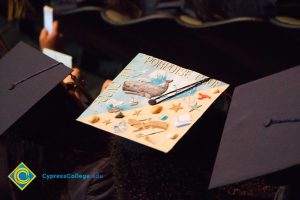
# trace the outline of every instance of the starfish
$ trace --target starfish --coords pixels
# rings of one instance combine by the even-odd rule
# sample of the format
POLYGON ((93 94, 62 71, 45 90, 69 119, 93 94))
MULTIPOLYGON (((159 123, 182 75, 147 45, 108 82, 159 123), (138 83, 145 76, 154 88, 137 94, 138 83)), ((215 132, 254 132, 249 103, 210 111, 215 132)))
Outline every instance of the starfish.
POLYGON ((211 97, 205 94, 199 93, 197 94, 199 95, 198 100, 201 100, 206 98, 211 99, 211 97))
POLYGON ((111 122, 111 120, 109 119, 105 120, 102 122, 106 125, 110 124, 111 122))
POLYGON ((201 106, 200 104, 199 106, 197 102, 193 105, 189 107, 191 108, 189 112, 191 112, 195 110, 198 110, 201 106))
POLYGON ((134 115, 138 117, 141 113, 142 110, 135 110, 133 114, 134 115))
POLYGON ((183 107, 181 107, 181 103, 180 103, 176 105, 174 104, 173 103, 171 108, 168 109, 173 110, 177 113, 178 110, 183 109, 183 107))

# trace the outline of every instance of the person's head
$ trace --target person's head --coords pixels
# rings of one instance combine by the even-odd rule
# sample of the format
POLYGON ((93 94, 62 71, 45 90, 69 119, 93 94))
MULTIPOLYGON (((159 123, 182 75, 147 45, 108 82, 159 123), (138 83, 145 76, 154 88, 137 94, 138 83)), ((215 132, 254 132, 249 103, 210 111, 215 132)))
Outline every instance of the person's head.
POLYGON ((132 18, 136 18, 140 16, 141 16, 141 10, 139 7, 138 0, 107 0, 107 4, 108 8, 115 10, 121 13, 122 14, 126 15, 132 18))

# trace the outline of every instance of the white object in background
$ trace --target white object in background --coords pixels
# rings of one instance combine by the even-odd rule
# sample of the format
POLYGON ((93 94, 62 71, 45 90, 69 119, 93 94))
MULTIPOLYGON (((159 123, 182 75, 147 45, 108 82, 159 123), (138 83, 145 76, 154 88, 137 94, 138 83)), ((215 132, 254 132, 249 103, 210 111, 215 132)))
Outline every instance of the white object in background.
POLYGON ((57 51, 45 48, 42 51, 44 54, 59 62, 63 63, 64 65, 72 69, 72 57, 69 55, 58 52, 57 51))
POLYGON ((48 32, 49 35, 52 31, 53 19, 53 8, 52 8, 48 6, 44 6, 43 8, 44 20, 44 26, 48 32))

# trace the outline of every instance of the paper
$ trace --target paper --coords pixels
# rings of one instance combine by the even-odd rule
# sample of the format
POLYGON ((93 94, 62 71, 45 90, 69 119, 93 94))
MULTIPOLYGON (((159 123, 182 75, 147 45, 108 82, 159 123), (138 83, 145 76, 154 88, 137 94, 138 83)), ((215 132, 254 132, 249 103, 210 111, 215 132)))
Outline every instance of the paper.
POLYGON ((180 127, 186 126, 191 124, 192 123, 192 119, 191 116, 187 113, 188 114, 179 115, 181 116, 176 116, 174 119, 174 125, 179 128, 180 127))
POLYGON ((216 99, 229 85, 220 81, 213 79, 165 101, 153 106, 149 105, 148 101, 162 95, 206 78, 206 76, 190 70, 145 54, 140 53, 135 57, 113 81, 109 87, 97 97, 91 105, 81 114, 77 120, 103 130, 164 152, 170 151, 174 146, 202 115, 216 99), (90 123, 91 116, 99 116, 100 120, 95 123, 90 123), (176 137, 166 137, 170 133, 176 134, 176 137), (146 135, 148 137, 140 137, 146 135))
POLYGON ((71 69, 72 69, 72 57, 66 54, 61 53, 57 51, 45 48, 42 51, 44 54, 59 62, 63 63, 63 64, 71 69))

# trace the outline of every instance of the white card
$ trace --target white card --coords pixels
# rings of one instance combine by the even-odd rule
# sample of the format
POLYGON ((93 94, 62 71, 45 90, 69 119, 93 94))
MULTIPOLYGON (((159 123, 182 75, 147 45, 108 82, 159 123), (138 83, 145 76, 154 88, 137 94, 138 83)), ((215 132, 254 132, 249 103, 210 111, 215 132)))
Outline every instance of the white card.
POLYGON ((72 69, 72 57, 69 55, 61 53, 57 51, 45 48, 42 51, 44 54, 59 62, 63 63, 64 65, 72 69))
POLYGON ((190 115, 188 113, 186 114, 185 114, 178 116, 174 118, 174 125, 177 127, 181 127, 189 125, 192 123, 192 119, 190 115))

